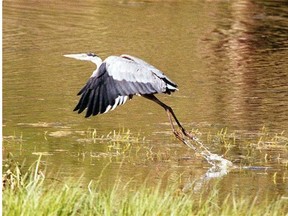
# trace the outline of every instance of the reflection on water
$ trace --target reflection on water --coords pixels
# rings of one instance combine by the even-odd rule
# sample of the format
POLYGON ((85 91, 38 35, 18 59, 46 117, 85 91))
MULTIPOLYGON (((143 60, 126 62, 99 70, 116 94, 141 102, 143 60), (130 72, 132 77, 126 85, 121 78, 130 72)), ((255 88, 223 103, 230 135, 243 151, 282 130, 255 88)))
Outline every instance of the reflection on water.
POLYGON ((270 16, 271 11, 266 11, 264 5, 255 4, 249 1, 238 1, 231 4, 231 13, 227 22, 218 24, 211 32, 212 37, 208 36, 205 40, 212 41, 205 46, 210 52, 204 54, 210 58, 210 68, 214 71, 213 78, 213 86, 217 83, 218 86, 215 90, 215 99, 221 102, 218 112, 222 114, 224 120, 226 125, 233 121, 237 124, 237 127, 245 127, 245 129, 258 129, 260 124, 283 129, 287 128, 287 106, 285 106, 288 92, 287 79, 287 64, 285 55, 287 55, 287 32, 283 35, 283 30, 287 24, 287 18, 284 20, 284 11, 277 11, 277 19, 283 22, 275 24, 275 11, 271 8, 274 13, 274 17, 270 16))
MULTIPOLYGON (((171 96, 163 95, 159 96, 164 102, 172 106, 176 114, 186 128, 197 128, 204 133, 208 130, 214 131, 224 127, 241 132, 242 140, 260 131, 263 126, 273 132, 280 133, 288 127, 288 52, 287 7, 284 1, 209 1, 205 2, 159 1, 87 1, 79 3, 62 1, 36 2, 25 3, 10 1, 3 2, 3 133, 6 138, 4 152, 12 151, 18 159, 27 158, 27 162, 34 161, 38 156, 31 153, 47 152, 47 170, 59 171, 63 176, 81 175, 84 169, 87 179, 95 178, 110 160, 99 157, 87 157, 96 152, 105 152, 107 147, 106 143, 85 142, 85 131, 96 128, 99 136, 108 134, 110 131, 128 128, 134 133, 146 138, 150 141, 144 144, 172 158, 166 163, 160 161, 142 162, 136 165, 127 164, 121 168, 124 175, 141 179, 150 174, 159 180, 157 173, 164 173, 172 181, 183 172, 187 180, 202 176, 207 170, 209 166, 191 155, 183 145, 173 138, 165 113, 160 107, 142 98, 137 97, 110 113, 88 119, 71 112, 78 100, 76 94, 94 70, 94 65, 85 62, 67 61, 62 54, 93 51, 103 58, 113 54, 125 53, 141 57, 162 70, 179 85, 180 90, 171 96), (187 156, 189 160, 181 160, 187 156)), ((249 186, 256 190, 260 184, 272 193, 277 187, 277 194, 285 194, 285 180, 275 185, 271 179, 272 172, 256 171, 232 172, 222 180, 225 185, 236 185, 240 188, 249 186)), ((273 171, 280 169, 279 175, 288 176, 283 167, 261 161, 255 153, 255 166, 273 166, 273 171)), ((238 158, 245 150, 240 142, 236 148, 230 151, 230 158, 238 158)), ((208 147, 219 154, 225 153, 225 148, 219 143, 210 146, 207 142, 208 147)), ((117 159, 109 167, 107 177, 113 177, 114 168, 119 168, 117 159)), ((268 154, 273 158, 277 158, 279 150, 268 154)))

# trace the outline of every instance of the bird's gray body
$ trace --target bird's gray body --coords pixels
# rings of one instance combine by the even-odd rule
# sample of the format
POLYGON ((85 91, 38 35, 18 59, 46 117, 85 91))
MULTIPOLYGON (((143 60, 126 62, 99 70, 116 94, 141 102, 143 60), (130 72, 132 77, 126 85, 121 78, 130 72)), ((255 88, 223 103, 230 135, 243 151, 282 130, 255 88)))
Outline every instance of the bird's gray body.
MULTIPOLYGON (((87 108, 86 117, 103 113, 113 110, 118 106, 124 104, 127 100, 132 98, 135 95, 148 95, 160 93, 164 93, 169 94, 177 89, 177 85, 173 82, 158 69, 146 62, 138 58, 129 55, 113 56, 108 57, 102 62, 100 58, 94 54, 88 60, 94 62, 97 66, 97 68, 89 79, 86 84, 77 95, 81 95, 80 100, 74 110, 81 114, 87 108)), ((86 60, 74 56, 85 55, 83 54, 64 55, 70 57, 82 60, 86 60)))

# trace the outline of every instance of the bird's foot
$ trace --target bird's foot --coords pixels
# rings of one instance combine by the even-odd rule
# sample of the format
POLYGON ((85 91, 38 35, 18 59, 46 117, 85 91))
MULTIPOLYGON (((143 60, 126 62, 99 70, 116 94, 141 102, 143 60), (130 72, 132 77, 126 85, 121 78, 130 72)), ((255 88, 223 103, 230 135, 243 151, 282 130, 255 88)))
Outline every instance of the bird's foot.
POLYGON ((186 145, 187 145, 188 140, 186 139, 188 138, 193 141, 197 140, 196 139, 196 137, 190 133, 187 132, 184 128, 180 128, 180 130, 175 130, 174 128, 173 132, 176 138, 178 139, 186 145))
POLYGON ((173 130, 173 132, 177 139, 180 139, 178 140, 183 141, 183 138, 182 133, 181 133, 178 131, 177 130, 173 130))
POLYGON ((190 134, 185 131, 184 133, 183 130, 173 130, 173 132, 176 138, 182 142, 184 144, 195 151, 197 150, 195 146, 191 143, 191 140, 194 141, 194 136, 190 134), (189 139, 186 138, 188 137, 189 139))
POLYGON ((194 141, 196 138, 194 135, 188 132, 183 128, 181 128, 182 133, 187 137, 194 141))

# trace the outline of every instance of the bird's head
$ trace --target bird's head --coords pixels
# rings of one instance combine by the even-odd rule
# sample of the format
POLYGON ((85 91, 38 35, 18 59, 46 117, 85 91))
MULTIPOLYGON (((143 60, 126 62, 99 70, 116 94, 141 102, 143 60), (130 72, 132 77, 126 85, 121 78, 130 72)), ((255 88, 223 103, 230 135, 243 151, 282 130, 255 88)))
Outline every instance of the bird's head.
POLYGON ((86 61, 90 61, 96 64, 97 66, 101 64, 102 62, 101 58, 95 54, 93 53, 81 53, 79 54, 67 54, 63 56, 67 57, 72 58, 79 60, 86 61))

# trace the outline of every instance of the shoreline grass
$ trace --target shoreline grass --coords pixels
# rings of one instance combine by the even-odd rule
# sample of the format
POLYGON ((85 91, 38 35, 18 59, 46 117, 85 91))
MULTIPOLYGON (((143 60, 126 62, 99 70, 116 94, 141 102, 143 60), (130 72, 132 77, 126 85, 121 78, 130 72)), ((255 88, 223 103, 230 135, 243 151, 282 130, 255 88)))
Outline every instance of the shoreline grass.
MULTIPOLYGON (((279 196, 272 199, 268 197, 261 197, 254 194, 248 197, 237 193, 236 189, 224 195, 220 193, 218 185, 213 183, 212 188, 201 187, 197 192, 181 189, 177 183, 162 184, 152 186, 146 182, 139 184, 133 184, 133 178, 129 181, 117 174, 109 187, 105 187, 105 182, 100 176, 97 180, 84 183, 79 179, 64 182, 46 177, 46 171, 41 160, 41 153, 39 159, 32 164, 29 168, 9 157, 3 161, 2 185, 3 183, 2 199, 3 215, 69 215, 196 215, 268 215, 288 215, 288 196, 279 196)), ((134 136, 128 131, 113 132, 104 137, 99 137, 95 130, 88 130, 83 141, 104 142, 108 145, 105 154, 101 153, 89 154, 91 158, 97 157, 110 158, 116 157, 120 160, 143 155, 142 159, 155 162, 169 159, 174 160, 173 156, 150 148, 142 144, 144 140, 134 136)), ((255 135, 258 139, 248 140, 242 140, 236 132, 231 133, 224 129, 216 134, 208 134, 206 142, 211 143, 221 144, 228 156, 234 147, 238 145, 238 140, 244 144, 241 148, 247 149, 247 157, 258 153, 257 157, 266 162, 269 158, 269 149, 280 150, 284 152, 275 159, 285 170, 288 164, 285 155, 288 149, 288 138, 283 134, 270 134, 263 130, 259 136, 255 135)), ((196 186, 192 182, 189 188, 196 186)), ((282 182, 286 181, 287 177, 285 175, 282 182)), ((275 172, 274 181, 277 173, 275 172)))
POLYGON ((230 215, 272 215, 283 216, 288 214, 287 198, 281 197, 274 200, 264 199, 256 196, 250 197, 238 196, 233 192, 229 194, 224 198, 219 196, 217 188, 215 187, 208 191, 204 188, 196 194, 194 193, 185 193, 179 189, 176 185, 170 185, 163 188, 159 185, 154 187, 148 186, 144 183, 138 187, 129 183, 131 182, 122 182, 119 176, 112 187, 106 189, 101 186, 101 178, 81 187, 78 181, 45 183, 46 179, 41 166, 41 155, 38 160, 30 167, 26 173, 22 173, 21 167, 18 163, 11 160, 4 167, 2 177, 5 181, 3 189, 3 215, 11 216, 16 215, 78 215, 230 215))

